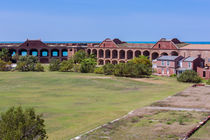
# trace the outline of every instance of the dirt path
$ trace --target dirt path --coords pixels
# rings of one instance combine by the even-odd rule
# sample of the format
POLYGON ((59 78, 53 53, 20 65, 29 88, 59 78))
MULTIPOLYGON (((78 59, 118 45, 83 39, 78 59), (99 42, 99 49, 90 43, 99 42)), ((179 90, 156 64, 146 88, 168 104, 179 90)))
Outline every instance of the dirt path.
POLYGON ((169 107, 146 107, 146 109, 159 110, 164 110, 179 111, 189 111, 204 112, 209 112, 210 114, 210 110, 197 108, 183 108, 169 107))

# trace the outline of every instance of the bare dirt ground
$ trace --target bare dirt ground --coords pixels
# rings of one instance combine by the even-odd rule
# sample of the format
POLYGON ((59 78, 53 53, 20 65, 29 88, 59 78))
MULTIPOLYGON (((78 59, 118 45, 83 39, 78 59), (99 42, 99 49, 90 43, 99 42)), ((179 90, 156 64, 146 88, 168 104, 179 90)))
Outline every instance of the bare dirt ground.
POLYGON ((171 107, 188 108, 206 109, 210 110, 210 86, 207 86, 203 87, 191 87, 182 92, 179 93, 173 96, 169 97, 164 100, 155 103, 151 106, 171 107))
MULTIPOLYGON (((83 140, 120 140, 177 140, 182 139, 188 132, 198 125, 200 121, 204 120, 206 117, 210 115, 210 87, 191 87, 182 92, 158 102, 152 104, 151 106, 138 109, 129 114, 126 118, 122 119, 119 121, 106 125, 99 129, 86 135, 81 138, 83 140)), ((209 127, 205 127, 205 132, 210 132, 209 127)), ((196 136, 196 140, 202 139, 198 136, 196 136)))
POLYGON ((137 81, 149 83, 154 84, 164 84, 165 82, 161 80, 155 80, 151 78, 129 78, 129 79, 137 81))

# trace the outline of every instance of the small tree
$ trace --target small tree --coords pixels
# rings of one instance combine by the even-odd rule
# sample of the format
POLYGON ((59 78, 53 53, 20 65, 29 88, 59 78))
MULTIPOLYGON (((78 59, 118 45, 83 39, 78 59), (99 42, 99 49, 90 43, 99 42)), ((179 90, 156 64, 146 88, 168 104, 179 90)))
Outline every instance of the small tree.
POLYGON ((94 72, 94 70, 96 66, 96 64, 97 64, 95 59, 91 58, 87 58, 85 59, 81 62, 80 71, 83 73, 90 73, 94 72))
POLYGON ((6 62, 8 62, 11 58, 11 56, 8 49, 4 48, 3 48, 1 52, 0 50, 0 59, 6 62))
POLYGON ((34 56, 20 56, 18 60, 16 69, 19 71, 25 72, 24 71, 26 72, 27 71, 36 71, 36 65, 38 62, 38 58, 34 56))
POLYGON ((70 59, 71 60, 63 61, 61 62, 59 71, 62 72, 70 72, 72 69, 74 65, 73 61, 70 59))
POLYGON ((131 62, 135 64, 143 64, 149 67, 152 67, 152 63, 148 58, 148 57, 142 55, 138 57, 136 57, 133 59, 128 62, 131 62))
POLYGON ((44 126, 45 128, 44 121, 42 118, 42 115, 36 115, 34 109, 32 108, 26 109, 25 111, 20 107, 14 108, 16 107, 11 107, 7 112, 3 113, 2 114, 0 118, 0 140, 42 140, 47 139, 46 130, 45 132, 44 126))
POLYGON ((73 57, 74 63, 80 63, 85 59, 87 58, 87 55, 85 51, 83 50, 79 50, 79 51, 75 53, 73 57))
POLYGON ((182 73, 182 74, 177 77, 177 80, 181 82, 197 83, 199 83, 201 82, 201 79, 195 71, 191 70, 186 70, 186 71, 182 73))
POLYGON ((59 59, 51 59, 49 67, 50 72, 51 71, 59 71, 60 67, 60 63, 61 63, 59 59))
POLYGON ((109 63, 103 66, 103 71, 105 75, 113 75, 114 73, 115 66, 112 64, 109 63))

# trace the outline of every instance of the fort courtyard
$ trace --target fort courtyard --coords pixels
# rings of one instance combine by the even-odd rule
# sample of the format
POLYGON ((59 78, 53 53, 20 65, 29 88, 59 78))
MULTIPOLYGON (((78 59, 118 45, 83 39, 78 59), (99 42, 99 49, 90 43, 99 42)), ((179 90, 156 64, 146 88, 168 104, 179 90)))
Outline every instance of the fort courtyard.
POLYGON ((105 123, 106 123, 122 116, 133 110, 152 104, 153 102, 161 100, 183 90, 192 84, 178 83, 175 78, 163 77, 159 77, 155 76, 147 80, 140 81, 133 79, 99 75, 93 74, 71 73, 49 72, 40 73, 38 72, 28 72, 24 73, 18 72, 1 72, 0 75, 0 111, 2 112, 11 106, 16 106, 20 105, 24 107, 34 107, 37 112, 42 113, 46 122, 47 133, 49 137, 49 140, 59 140, 63 139, 66 140, 74 137, 105 123))

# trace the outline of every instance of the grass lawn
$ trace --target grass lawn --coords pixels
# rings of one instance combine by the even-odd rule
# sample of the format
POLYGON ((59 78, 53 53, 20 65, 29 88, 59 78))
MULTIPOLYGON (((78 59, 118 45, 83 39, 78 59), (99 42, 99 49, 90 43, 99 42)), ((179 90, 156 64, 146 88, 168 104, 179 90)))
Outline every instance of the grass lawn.
POLYGON ((210 137, 210 121, 208 121, 207 124, 206 124, 193 135, 189 140, 208 140, 210 137))
POLYGON ((130 111, 150 104, 158 100, 160 100, 181 91, 191 85, 190 84, 178 83, 175 78, 158 77, 154 77, 148 82, 132 80, 127 78, 121 78, 111 77, 111 78, 101 75, 90 74, 72 73, 46 72, 42 73, 34 72, 28 72, 24 73, 16 72, 0 72, 0 112, 5 111, 12 106, 22 105, 24 107, 34 107, 38 113, 43 113, 46 123, 47 132, 50 140, 58 140, 71 138, 105 123, 126 114, 130 111))

